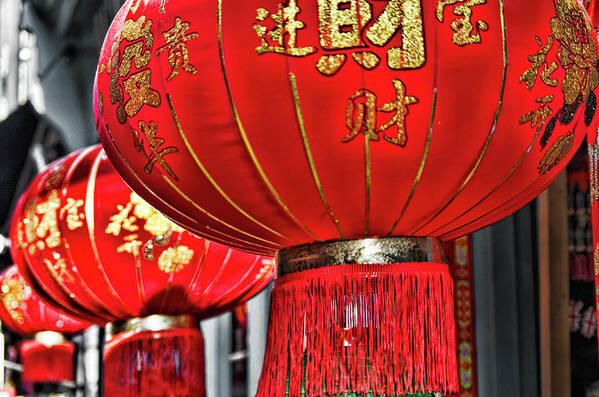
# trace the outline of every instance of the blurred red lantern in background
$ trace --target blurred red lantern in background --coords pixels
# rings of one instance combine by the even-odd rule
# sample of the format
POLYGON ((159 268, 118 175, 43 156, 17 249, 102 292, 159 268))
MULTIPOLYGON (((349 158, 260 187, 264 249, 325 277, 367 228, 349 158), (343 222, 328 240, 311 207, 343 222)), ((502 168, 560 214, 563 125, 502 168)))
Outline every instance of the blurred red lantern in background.
POLYGON ((201 235, 251 252, 270 253, 282 248, 277 285, 273 294, 273 307, 287 308, 271 315, 272 337, 283 338, 268 348, 260 395, 283 394, 286 386, 284 372, 292 379, 290 393, 297 396, 301 387, 309 394, 375 391, 384 395, 455 390, 452 326, 439 325, 451 321, 453 307, 440 306, 452 291, 447 269, 429 264, 443 260, 437 253, 438 244, 423 237, 453 238, 475 230, 513 213, 545 189, 571 159, 587 130, 597 128, 597 40, 581 2, 575 0, 487 1, 354 0, 148 1, 128 0, 114 20, 100 56, 95 93, 96 122, 107 154, 130 187, 179 224, 201 235), (426 347, 415 341, 399 357, 389 347, 402 336, 376 326, 391 318, 410 319, 415 338, 426 334, 426 347), (361 344, 345 345, 345 332, 330 332, 330 328, 355 328, 364 323, 368 334, 361 344), (333 358, 322 367, 329 347, 341 343, 355 361, 333 358), (437 324, 426 311, 413 313, 411 308, 425 301, 443 316, 437 324), (409 236, 399 242, 350 239, 373 237, 409 236), (332 239, 345 240, 340 247, 337 242, 302 245, 332 239), (390 265, 404 262, 409 265, 360 267, 355 264, 390 265), (385 340, 378 347, 366 346, 368 340, 385 340), (323 315, 322 307, 346 307, 323 315), (362 307, 362 298, 374 305, 367 310, 362 307), (419 303, 405 300, 420 295, 419 303), (411 263, 430 263, 417 269, 411 263), (391 305, 386 312, 377 302, 391 305), (346 295, 358 300, 348 305, 346 295))
POLYGON ((106 158, 99 146, 80 151, 52 164, 34 180, 17 205, 11 227, 12 253, 21 270, 37 293, 66 312, 101 324, 112 322, 105 350, 105 392, 109 395, 127 395, 162 396, 177 391, 176 395, 203 394, 203 343, 197 320, 229 310, 261 290, 273 277, 274 261, 270 258, 239 252, 197 237, 173 224, 129 189, 106 158), (137 363, 139 351, 144 353, 145 361, 137 363), (174 365, 179 372, 171 374, 174 365))
POLYGON ((62 313, 46 305, 31 289, 19 273, 18 268, 14 265, 4 271, 0 277, 0 295, 2 302, 0 306, 0 318, 4 324, 14 332, 26 336, 35 336, 34 340, 26 340, 20 345, 21 360, 23 368, 22 379, 27 382, 48 383, 55 383, 74 380, 75 347, 73 343, 66 340, 63 334, 71 334, 81 332, 92 324, 77 320, 62 313))

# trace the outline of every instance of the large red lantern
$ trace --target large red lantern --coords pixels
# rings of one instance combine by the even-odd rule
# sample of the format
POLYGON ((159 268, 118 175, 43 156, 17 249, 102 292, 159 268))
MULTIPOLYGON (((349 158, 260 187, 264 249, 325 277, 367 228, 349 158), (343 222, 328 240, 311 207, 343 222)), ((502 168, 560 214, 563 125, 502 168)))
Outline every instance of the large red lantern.
POLYGON ((22 367, 22 379, 28 382, 47 383, 56 383, 66 381, 74 381, 75 345, 71 342, 66 340, 63 334, 71 334, 79 332, 86 328, 91 324, 78 320, 59 312, 45 304, 31 289, 19 273, 17 268, 14 264, 0 275, 0 295, 2 302, 0 306, 0 318, 4 324, 14 332, 27 336, 35 335, 34 339, 24 341, 20 347, 22 367))
POLYGON ((453 238, 481 228, 516 211, 546 188, 574 154, 588 129, 597 127, 597 41, 581 2, 575 0, 489 1, 443 0, 260 0, 242 1, 127 0, 109 30, 100 58, 96 84, 96 122, 107 154, 126 181, 144 198, 182 226, 202 235, 251 252, 271 253, 279 249, 278 278, 273 295, 270 336, 259 395, 299 395, 301 388, 309 395, 338 394, 349 391, 387 395, 456 390, 450 278, 435 238, 453 238))
POLYGON ((105 394, 110 395, 138 396, 204 395, 203 342, 197 319, 209 317, 233 307, 258 292, 272 279, 274 268, 273 259, 236 251, 197 237, 173 224, 129 189, 106 158, 100 147, 96 146, 73 154, 51 165, 34 180, 17 205, 11 227, 12 253, 20 268, 37 292, 67 312, 101 324, 112 322, 107 328, 108 338, 105 348, 105 394))

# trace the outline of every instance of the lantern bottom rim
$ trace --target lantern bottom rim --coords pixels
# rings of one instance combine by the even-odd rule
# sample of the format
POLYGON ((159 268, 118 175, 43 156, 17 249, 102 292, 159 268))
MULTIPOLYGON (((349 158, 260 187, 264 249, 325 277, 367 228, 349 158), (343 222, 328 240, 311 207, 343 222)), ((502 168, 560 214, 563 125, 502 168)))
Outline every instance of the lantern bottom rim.
POLYGON ((109 341, 117 335, 126 332, 135 333, 147 331, 156 332, 172 329, 199 329, 199 319, 194 315, 152 315, 144 317, 138 317, 125 320, 108 323, 106 326, 106 341, 109 341))
POLYGON ((277 278, 294 273, 332 266, 354 264, 386 264, 409 263, 447 263, 441 240, 433 237, 394 236, 386 237, 362 238, 320 241, 286 248, 277 252, 277 278))

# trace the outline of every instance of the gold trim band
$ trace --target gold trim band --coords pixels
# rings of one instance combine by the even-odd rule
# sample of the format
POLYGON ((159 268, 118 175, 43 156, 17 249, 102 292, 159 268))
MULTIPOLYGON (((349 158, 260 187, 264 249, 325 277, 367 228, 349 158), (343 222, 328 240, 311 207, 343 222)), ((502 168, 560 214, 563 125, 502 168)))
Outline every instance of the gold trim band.
POLYGON ((170 316, 164 315, 150 315, 152 316, 133 318, 128 320, 109 323, 106 326, 105 338, 107 342, 117 335, 124 332, 130 332, 135 333, 147 331, 157 332, 176 328, 195 329, 199 329, 199 319, 191 315, 170 316))
POLYGON ((43 331, 35 334, 34 339, 37 342, 48 347, 60 345, 66 342, 66 339, 63 334, 53 331, 43 331))
POLYGON ((277 252, 277 278, 288 274, 330 266, 350 264, 384 264, 429 262, 440 263, 447 263, 440 239, 421 237, 382 237, 378 238, 352 239, 348 240, 332 240, 307 244, 284 249, 277 252))

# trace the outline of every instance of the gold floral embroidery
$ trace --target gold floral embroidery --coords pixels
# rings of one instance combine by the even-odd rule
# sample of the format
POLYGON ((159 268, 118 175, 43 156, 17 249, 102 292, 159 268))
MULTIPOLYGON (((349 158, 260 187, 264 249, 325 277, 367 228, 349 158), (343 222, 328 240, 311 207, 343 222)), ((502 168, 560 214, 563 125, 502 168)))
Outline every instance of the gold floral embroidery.
POLYGON ((572 148, 574 137, 574 132, 572 131, 556 139, 556 140, 547 151, 541 160, 538 167, 539 172, 541 175, 545 174, 562 162, 572 148))
POLYGON ((158 260, 158 266, 160 270, 166 273, 175 273, 180 271, 186 267, 191 261, 195 252, 188 247, 183 245, 175 247, 171 247, 162 252, 158 260))
POLYGON ((152 207, 139 196, 135 193, 131 193, 129 202, 125 205, 117 205, 118 212, 110 218, 110 223, 105 230, 105 234, 110 234, 116 237, 120 236, 123 230, 131 233, 122 237, 123 244, 117 248, 117 253, 127 253, 136 257, 140 257, 140 249, 143 249, 143 257, 149 260, 154 260, 154 244, 161 246, 169 243, 172 232, 182 233, 183 229, 172 222, 152 207), (138 232, 141 228, 153 236, 153 238, 145 243, 140 240, 138 232), (140 221, 144 221, 142 226, 140 221))
POLYGON ((599 74, 597 70, 597 48, 595 35, 582 9, 576 0, 558 0, 556 6, 557 16, 551 19, 551 27, 553 35, 560 44, 560 48, 558 58, 562 67, 566 72, 562 87, 565 103, 572 106, 579 96, 586 102, 591 91, 595 90, 599 84, 599 74))

